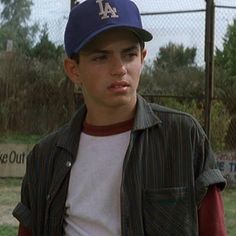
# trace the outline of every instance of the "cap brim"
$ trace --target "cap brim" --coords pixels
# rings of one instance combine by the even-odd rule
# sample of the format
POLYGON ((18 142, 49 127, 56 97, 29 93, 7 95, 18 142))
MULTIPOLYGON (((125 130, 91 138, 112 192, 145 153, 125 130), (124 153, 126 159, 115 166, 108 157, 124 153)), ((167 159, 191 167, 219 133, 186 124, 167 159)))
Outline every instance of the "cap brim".
POLYGON ((148 42, 148 41, 152 40, 153 37, 151 33, 143 29, 137 28, 132 26, 122 25, 107 25, 107 26, 94 32, 90 34, 81 42, 80 42, 78 47, 74 50, 73 54, 77 53, 89 42, 94 38, 100 34, 110 29, 121 28, 125 30, 130 30, 134 32, 139 38, 140 39, 144 42, 148 42))

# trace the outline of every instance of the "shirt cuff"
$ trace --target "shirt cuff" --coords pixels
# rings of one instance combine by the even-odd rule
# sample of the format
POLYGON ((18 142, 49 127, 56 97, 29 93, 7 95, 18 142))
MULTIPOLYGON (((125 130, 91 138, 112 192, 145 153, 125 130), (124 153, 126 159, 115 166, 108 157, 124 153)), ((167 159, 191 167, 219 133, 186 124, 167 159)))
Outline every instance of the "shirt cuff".
POLYGON ((224 177, 222 175, 219 169, 212 169, 205 171, 197 178, 196 183, 196 202, 199 207, 200 203, 206 194, 209 186, 212 185, 216 185, 222 190, 224 189, 226 185, 226 181, 224 177))
POLYGON ((13 213, 12 213, 15 218, 20 222, 20 224, 27 228, 31 229, 31 213, 28 207, 26 207, 23 203, 19 202, 13 211, 13 213))

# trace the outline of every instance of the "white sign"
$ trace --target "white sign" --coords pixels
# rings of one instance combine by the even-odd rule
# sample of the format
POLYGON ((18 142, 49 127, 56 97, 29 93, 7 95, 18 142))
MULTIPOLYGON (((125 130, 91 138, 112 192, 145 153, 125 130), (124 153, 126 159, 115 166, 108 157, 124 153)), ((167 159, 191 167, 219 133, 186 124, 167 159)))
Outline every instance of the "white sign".
POLYGON ((34 145, 22 144, 0 144, 0 177, 23 177, 25 172, 26 163, 26 159, 28 154, 32 148, 33 146, 34 145))
POLYGON ((217 156, 217 161, 218 167, 221 172, 227 180, 229 185, 236 185, 236 152, 230 152, 226 153, 219 153, 217 156))
POLYGON ((12 52, 13 50, 13 40, 7 40, 7 44, 6 49, 7 52, 12 52))

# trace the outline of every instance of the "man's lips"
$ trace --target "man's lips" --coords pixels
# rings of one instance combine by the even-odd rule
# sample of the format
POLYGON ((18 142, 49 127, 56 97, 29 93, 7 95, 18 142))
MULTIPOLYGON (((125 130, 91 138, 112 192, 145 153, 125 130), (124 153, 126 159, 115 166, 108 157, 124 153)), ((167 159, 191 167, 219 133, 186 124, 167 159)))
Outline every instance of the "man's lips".
POLYGON ((117 82, 113 82, 108 88, 109 89, 120 88, 129 87, 130 86, 128 82, 126 81, 115 81, 117 82))

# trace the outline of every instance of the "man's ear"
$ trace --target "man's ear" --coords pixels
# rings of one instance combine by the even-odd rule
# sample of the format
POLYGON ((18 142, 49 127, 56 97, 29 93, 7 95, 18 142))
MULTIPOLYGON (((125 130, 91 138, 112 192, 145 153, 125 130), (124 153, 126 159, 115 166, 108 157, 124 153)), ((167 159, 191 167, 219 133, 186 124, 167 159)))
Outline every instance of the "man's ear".
POLYGON ((64 61, 64 70, 66 74, 72 82, 78 85, 80 84, 79 71, 78 65, 77 62, 69 58, 65 58, 64 61))
POLYGON ((144 48, 141 52, 141 61, 144 66, 144 60, 147 54, 147 50, 144 48))

